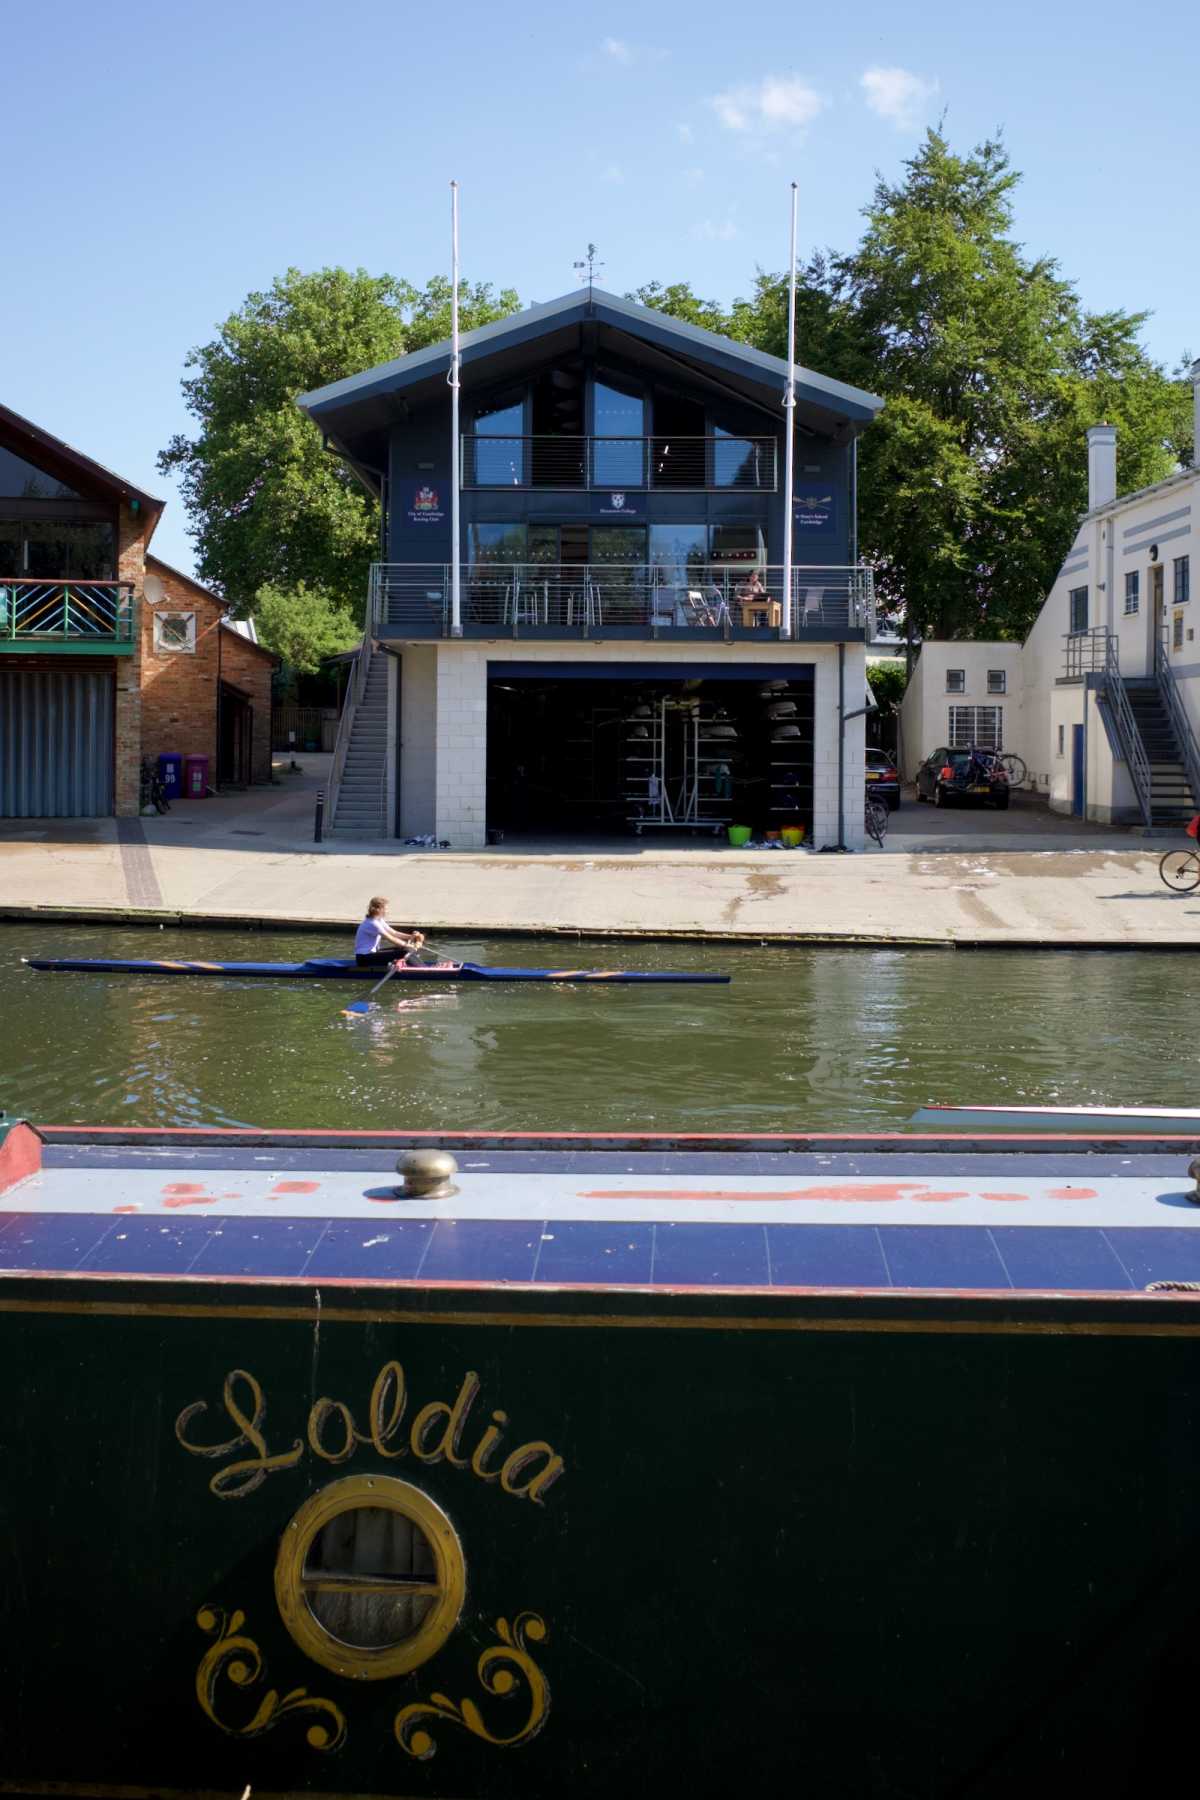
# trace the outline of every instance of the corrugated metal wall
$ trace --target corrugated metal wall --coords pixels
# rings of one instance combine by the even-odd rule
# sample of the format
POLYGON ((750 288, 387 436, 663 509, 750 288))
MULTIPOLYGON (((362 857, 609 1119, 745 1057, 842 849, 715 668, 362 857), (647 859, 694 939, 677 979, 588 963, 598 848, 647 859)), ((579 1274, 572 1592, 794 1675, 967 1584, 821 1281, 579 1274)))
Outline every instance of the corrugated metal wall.
POLYGON ((71 817, 111 815, 113 808, 114 679, 109 668, 99 672, 26 672, 0 665, 0 817, 71 817))

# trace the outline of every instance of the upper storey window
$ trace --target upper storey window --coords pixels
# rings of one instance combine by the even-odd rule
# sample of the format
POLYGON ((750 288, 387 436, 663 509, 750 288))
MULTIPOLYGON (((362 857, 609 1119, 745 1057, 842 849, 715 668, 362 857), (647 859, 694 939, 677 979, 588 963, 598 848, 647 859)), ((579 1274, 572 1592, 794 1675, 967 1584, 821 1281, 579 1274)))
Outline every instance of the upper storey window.
POLYGON ((471 465, 466 478, 478 487, 518 487, 524 485, 524 402, 519 399, 477 414, 474 422, 471 465))
POLYGON ((81 498, 71 487, 10 450, 0 446, 0 498, 9 499, 42 500, 76 499, 81 498))
POLYGON ((607 383, 595 381, 594 388, 593 486, 618 489, 643 487, 645 480, 645 404, 642 395, 617 389, 607 383))

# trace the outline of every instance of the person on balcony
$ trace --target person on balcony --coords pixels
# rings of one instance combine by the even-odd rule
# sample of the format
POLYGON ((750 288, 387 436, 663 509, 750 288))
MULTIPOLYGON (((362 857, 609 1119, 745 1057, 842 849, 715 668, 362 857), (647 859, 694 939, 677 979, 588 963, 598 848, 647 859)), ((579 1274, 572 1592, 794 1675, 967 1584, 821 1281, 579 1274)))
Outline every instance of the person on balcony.
POLYGON ((385 897, 372 897, 369 902, 365 918, 357 928, 355 942, 355 961, 360 966, 376 966, 382 968, 393 961, 412 962, 424 943, 424 935, 418 930, 400 931, 386 921, 388 901, 385 897))

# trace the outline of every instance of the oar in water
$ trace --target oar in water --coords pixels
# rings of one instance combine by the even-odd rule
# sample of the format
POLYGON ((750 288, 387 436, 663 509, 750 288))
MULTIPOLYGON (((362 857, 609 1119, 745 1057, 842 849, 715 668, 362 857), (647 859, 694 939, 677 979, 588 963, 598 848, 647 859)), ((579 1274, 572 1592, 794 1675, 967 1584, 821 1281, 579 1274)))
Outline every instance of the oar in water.
MULTIPOLYGON (((370 1012, 375 994, 405 965, 406 957, 401 955, 389 968, 386 974, 370 991, 366 998, 352 1003, 342 1009, 344 1016, 364 1015, 370 1012)), ((429 951, 434 957, 440 957, 445 961, 451 960, 436 946, 424 943, 419 947, 419 951, 429 951)))

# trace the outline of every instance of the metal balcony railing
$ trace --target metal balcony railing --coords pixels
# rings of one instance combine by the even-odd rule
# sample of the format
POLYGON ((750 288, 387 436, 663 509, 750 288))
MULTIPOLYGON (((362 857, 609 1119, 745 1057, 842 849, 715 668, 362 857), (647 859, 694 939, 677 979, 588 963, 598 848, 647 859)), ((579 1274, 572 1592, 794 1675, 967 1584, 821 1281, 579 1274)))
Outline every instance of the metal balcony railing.
MULTIPOLYGON (((712 565, 672 570, 640 564, 586 564, 488 563, 462 567, 461 576, 461 624, 466 633, 522 637, 619 634, 655 637, 677 631, 703 631, 728 638, 736 631, 759 630, 779 636, 785 615, 782 567, 775 565, 712 565)), ((870 566, 795 566, 788 618, 792 636, 874 633, 874 576, 870 566)), ((451 571, 449 565, 383 563, 372 566, 369 618, 374 631, 397 630, 426 638, 451 635, 451 571)))
POLYGON ((1064 635, 1064 667, 1063 680, 1079 680, 1086 674, 1104 672, 1109 665, 1110 657, 1109 634, 1106 628, 1099 627, 1064 635))
POLYGON ((492 437, 467 433, 461 440, 461 481, 465 488, 571 488, 628 491, 659 489, 775 491, 777 484, 777 443, 773 437, 681 437, 669 435, 644 437, 540 436, 492 437))
POLYGON ((112 581, 82 581, 0 578, 0 648, 17 641, 34 642, 47 648, 92 643, 131 646, 133 641, 134 609, 132 584, 112 581))

